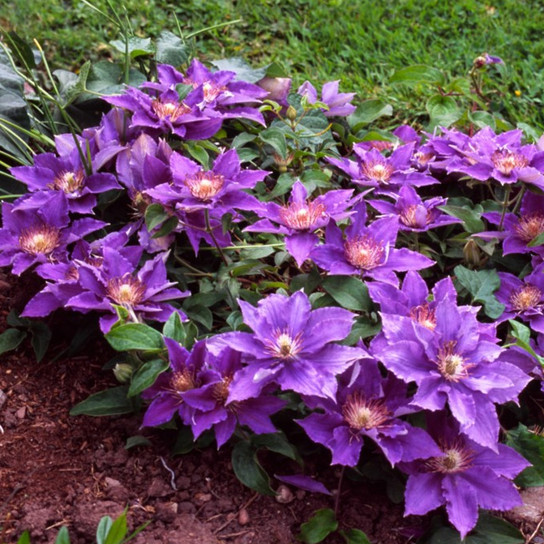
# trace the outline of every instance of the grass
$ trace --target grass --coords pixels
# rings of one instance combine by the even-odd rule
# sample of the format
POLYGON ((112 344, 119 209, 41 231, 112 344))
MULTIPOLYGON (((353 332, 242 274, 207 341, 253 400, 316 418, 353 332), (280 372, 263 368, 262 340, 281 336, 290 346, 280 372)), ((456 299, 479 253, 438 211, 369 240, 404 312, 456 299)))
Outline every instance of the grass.
MULTIPOLYGON (((342 91, 356 91, 361 98, 381 97, 393 103, 397 112, 397 122, 424 110, 424 102, 431 92, 424 88, 409 89, 402 85, 390 85, 389 78, 397 69, 414 64, 429 64, 457 76, 465 76, 475 57, 485 51, 504 58, 505 68, 494 73, 502 91, 497 95, 494 109, 513 122, 522 121, 544 128, 541 93, 544 83, 544 42, 541 38, 544 26, 544 5, 538 0, 496 0, 493 4, 476 0, 445 2, 438 0, 355 0, 190 0, 180 3, 163 0, 124 0, 129 20, 136 35, 156 37, 162 29, 175 30, 172 13, 178 17, 183 31, 188 32, 241 17, 242 22, 206 33, 198 37, 197 48, 200 57, 206 59, 240 56, 257 66, 274 60, 281 63, 298 84, 307 78, 318 84, 340 78, 342 91)), ((0 6, 0 21, 5 27, 14 29, 28 40, 35 38, 40 41, 57 67, 76 69, 86 60, 107 57, 113 53, 107 42, 117 37, 106 21, 78 0, 5 0, 0 6)), ((107 10, 105 0, 95 0, 95 4, 107 10)))

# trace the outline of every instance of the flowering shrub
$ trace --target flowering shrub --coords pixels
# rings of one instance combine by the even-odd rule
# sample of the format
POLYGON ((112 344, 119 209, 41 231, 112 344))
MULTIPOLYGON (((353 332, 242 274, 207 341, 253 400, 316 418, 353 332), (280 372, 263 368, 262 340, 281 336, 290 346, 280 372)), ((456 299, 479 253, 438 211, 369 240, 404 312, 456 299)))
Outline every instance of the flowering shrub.
MULTIPOLYGON (((422 515, 445 504, 449 519, 463 537, 476 526, 479 508, 504 511, 522 503, 513 479, 530 464, 517 452, 503 443, 497 407, 516 402, 530 381, 541 377, 544 217, 544 152, 539 143, 524 143, 521 130, 440 128, 429 134, 404 125, 388 133, 360 130, 351 94, 339 93, 337 81, 325 84, 320 95, 309 81, 290 94, 290 80, 242 81, 233 70, 210 71, 195 59, 184 73, 165 63, 157 67, 157 77, 104 99, 112 107, 97 126, 55 137, 56 150, 36 155, 33 164, 13 167, 11 173, 29 192, 2 207, 0 263, 18 276, 31 270, 45 281, 43 288, 30 299, 21 316, 41 318, 62 307, 83 313, 98 312, 101 329, 112 346, 127 355, 114 371, 125 386, 101 393, 76 407, 72 413, 90 413, 106 399, 116 399, 118 412, 126 409, 127 398, 141 395, 148 403, 141 425, 152 428, 174 420, 192 431, 194 440, 211 431, 219 448, 232 438, 234 471, 241 454, 253 459, 257 448, 276 439, 273 449, 298 460, 298 453, 279 427, 278 412, 296 409, 295 420, 311 440, 330 451, 332 464, 355 468, 365 462, 367 452, 376 451, 407 476, 406 514, 422 515)), ((271 491, 260 466, 255 476, 236 472, 245 483, 266 493, 271 491)), ((284 477, 314 490, 321 488, 298 474, 284 477)), ((498 62, 486 55, 482 65, 498 62)))

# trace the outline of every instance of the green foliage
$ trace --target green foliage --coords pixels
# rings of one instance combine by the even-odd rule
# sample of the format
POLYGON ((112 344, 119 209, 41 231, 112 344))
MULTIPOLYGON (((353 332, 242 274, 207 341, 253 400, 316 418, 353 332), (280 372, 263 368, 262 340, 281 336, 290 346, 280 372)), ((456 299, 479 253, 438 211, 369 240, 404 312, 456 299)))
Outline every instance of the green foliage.
POLYGON ((523 487, 532 487, 544 485, 544 437, 539 434, 530 431, 527 427, 520 423, 517 428, 507 432, 507 444, 517 450, 526 459, 533 465, 525 469, 516 479, 516 483, 523 487))
POLYGON ((135 403, 127 397, 128 391, 128 386, 120 386, 95 393, 73 407, 70 411, 70 416, 84 415, 97 417, 119 415, 133 413, 135 409, 135 403))
POLYGON ((338 524, 334 511, 330 509, 322 509, 315 512, 313 516, 306 522, 302 524, 299 539, 306 544, 317 544, 323 541, 329 535, 337 530, 338 524))

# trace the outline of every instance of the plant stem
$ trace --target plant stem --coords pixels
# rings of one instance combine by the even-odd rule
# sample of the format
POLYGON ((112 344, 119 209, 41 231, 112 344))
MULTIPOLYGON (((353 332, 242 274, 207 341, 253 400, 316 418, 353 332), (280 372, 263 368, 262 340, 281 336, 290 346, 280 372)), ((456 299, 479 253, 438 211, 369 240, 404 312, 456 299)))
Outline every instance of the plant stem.
POLYGON ((498 229, 501 231, 503 230, 503 225, 506 213, 508 207, 509 197, 511 191, 511 187, 509 184, 506 188, 503 204, 503 207, 500 221, 498 229))
POLYGON ((345 470, 345 466, 342 466, 341 472, 339 478, 336 496, 335 499, 335 504, 334 508, 335 518, 338 518, 338 514, 340 505, 340 501, 341 491, 343 480, 345 470))
POLYGON ((205 208, 205 214, 206 230, 210 235, 215 246, 220 254, 220 255, 225 265, 226 266, 230 265, 229 264, 224 253, 217 240, 214 234, 211 226, 209 214, 209 210, 205 208))

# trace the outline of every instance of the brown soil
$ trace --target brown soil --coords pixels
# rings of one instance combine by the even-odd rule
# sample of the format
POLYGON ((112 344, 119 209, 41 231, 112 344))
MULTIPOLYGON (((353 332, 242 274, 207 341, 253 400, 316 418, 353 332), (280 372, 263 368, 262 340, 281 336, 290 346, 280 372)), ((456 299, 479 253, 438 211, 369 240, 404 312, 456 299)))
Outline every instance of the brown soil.
MULTIPOLYGON (((30 347, 25 343, 19 350, 0 356, 0 544, 14 543, 23 530, 29 530, 34 544, 53 542, 61 525, 68 525, 72 544, 95 543, 94 536, 99 519, 104 515, 116 517, 127 507, 130 527, 134 528, 145 522, 151 523, 135 540, 135 544, 290 544, 295 542, 301 526, 318 508, 334 508, 335 498, 294 489, 284 489, 281 503, 273 497, 259 495, 242 485, 233 474, 228 447, 218 453, 213 447, 183 456, 171 457, 172 436, 163 431, 140 431, 138 416, 108 418, 70 417, 68 413, 71 407, 92 393, 116 384, 111 371, 101 370, 112 355, 103 343, 98 343, 89 354, 59 361, 36 363, 30 347), (126 439, 144 433, 152 442, 151 446, 125 449, 126 439)), ((339 514, 341 528, 358 528, 366 533, 373 544, 402 544, 413 541, 407 536, 407 527, 416 522, 402 518, 402 505, 394 505, 375 484, 347 482, 343 486, 339 514)), ((14 294, 27 290, 9 286, 0 275, 0 332, 6 328, 5 319, 9 308, 18 303, 14 294)), ((336 487, 338 473, 334 469, 325 469, 317 475, 331 488, 336 487)), ((324 541, 330 543, 345 542, 338 534, 324 541)))

